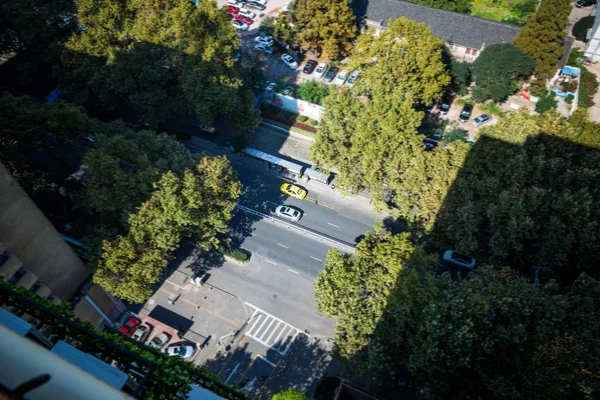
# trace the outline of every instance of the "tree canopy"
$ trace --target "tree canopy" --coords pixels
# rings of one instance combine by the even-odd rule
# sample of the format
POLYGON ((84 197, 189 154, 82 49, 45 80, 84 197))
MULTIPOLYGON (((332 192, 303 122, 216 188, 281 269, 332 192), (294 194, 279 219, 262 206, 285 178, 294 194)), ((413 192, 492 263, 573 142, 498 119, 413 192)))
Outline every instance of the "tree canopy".
POLYGON ((297 390, 291 388, 284 391, 276 394, 272 396, 271 400, 308 400, 307 396, 303 393, 297 390))
POLYGON ((390 377, 409 379, 418 387, 425 390, 435 399, 515 399, 530 398, 561 399, 565 398, 582 399, 595 396, 600 388, 600 353, 598 349, 600 286, 593 278, 583 275, 566 291, 553 284, 534 285, 507 269, 497 271, 481 265, 466 279, 453 282, 447 275, 435 277, 433 270, 436 262, 410 243, 406 235, 393 236, 380 233, 367 234, 365 240, 359 244, 355 257, 340 254, 337 250, 331 250, 315 284, 315 298, 319 310, 338 319, 335 336, 335 350, 345 361, 348 372, 368 378, 372 387, 380 389, 390 384, 390 377))
POLYGON ((534 68, 534 63, 533 59, 511 43, 504 43, 487 46, 473 63, 471 68, 474 82, 476 82, 476 86, 473 92, 473 97, 475 101, 480 102, 490 99, 496 102, 503 102, 518 89, 519 85, 518 79, 529 77, 533 72, 534 68))
POLYGON ((170 117, 182 114, 193 114, 206 125, 211 125, 216 117, 225 116, 233 120, 239 127, 254 128, 258 122, 258 112, 253 110, 250 90, 243 86, 243 73, 236 57, 239 47, 236 32, 222 11, 211 1, 201 1, 197 7, 190 1, 160 3, 141 0, 108 0, 100 4, 91 0, 77 1, 77 16, 80 27, 66 44, 58 74, 67 96, 97 112, 131 119, 132 115, 121 115, 130 112, 139 121, 153 125, 170 117))
POLYGON ((352 43, 356 36, 357 31, 355 22, 356 18, 347 0, 297 0, 293 16, 297 35, 302 43, 302 47, 306 50, 314 50, 325 58, 336 59, 349 53, 352 48, 352 43))
POLYGON ((568 17, 572 8, 571 4, 560 0, 543 0, 536 11, 530 18, 526 26, 522 28, 514 40, 514 44, 525 53, 532 57, 535 62, 535 73, 541 79, 547 79, 552 77, 556 73, 557 63, 563 52, 563 42, 566 35, 566 28, 568 21, 568 17))
POLYGON ((183 237, 189 235, 199 246, 208 249, 217 247, 217 233, 225 232, 241 190, 241 185, 225 157, 203 157, 194 169, 186 169, 180 177, 171 172, 165 173, 155 185, 151 196, 129 219, 129 232, 125 235, 120 235, 113 241, 105 241, 102 247, 103 252, 97 263, 97 269, 93 280, 116 296, 135 303, 143 302, 151 295, 153 284, 157 282, 168 262, 171 252, 176 249, 183 237))
POLYGON ((403 18, 389 22, 389 28, 378 35, 372 30, 362 34, 349 61, 350 69, 361 69, 361 77, 352 89, 344 88, 329 95, 324 102, 326 112, 320 124, 317 139, 311 148, 311 157, 318 167, 334 167, 338 169, 338 187, 347 192, 369 187, 375 203, 383 201, 385 194, 402 182, 409 166, 422 161, 414 161, 423 156, 424 146, 416 133, 424 114, 414 109, 419 103, 428 103, 441 96, 450 79, 442 59, 442 41, 434 37, 426 26, 403 18))

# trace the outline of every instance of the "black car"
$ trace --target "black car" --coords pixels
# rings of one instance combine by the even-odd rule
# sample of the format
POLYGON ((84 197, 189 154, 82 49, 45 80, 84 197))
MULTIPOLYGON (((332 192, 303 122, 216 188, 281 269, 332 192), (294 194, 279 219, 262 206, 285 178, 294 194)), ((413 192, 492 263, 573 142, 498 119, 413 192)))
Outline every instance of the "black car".
POLYGON ((245 3, 246 7, 251 8, 253 8, 261 11, 265 10, 266 6, 262 4, 255 2, 250 1, 245 3))
POLYGON ((339 68, 335 67, 333 67, 327 71, 323 78, 324 81, 328 82, 332 82, 339 70, 339 68))
POLYGON ((452 101, 452 99, 448 97, 444 97, 441 101, 439 106, 439 110, 440 114, 445 115, 448 113, 451 107, 452 101))
POLYGON ((306 74, 310 74, 313 72, 317 65, 318 64, 317 61, 313 60, 308 60, 305 65, 303 69, 303 73, 306 74))
POLYGON ((461 112, 459 117, 460 121, 465 122, 467 122, 469 119, 473 110, 473 106, 469 104, 465 104, 461 112))
POLYGON ((596 4, 596 0, 580 0, 575 3, 575 7, 580 8, 586 7, 589 6, 596 4))

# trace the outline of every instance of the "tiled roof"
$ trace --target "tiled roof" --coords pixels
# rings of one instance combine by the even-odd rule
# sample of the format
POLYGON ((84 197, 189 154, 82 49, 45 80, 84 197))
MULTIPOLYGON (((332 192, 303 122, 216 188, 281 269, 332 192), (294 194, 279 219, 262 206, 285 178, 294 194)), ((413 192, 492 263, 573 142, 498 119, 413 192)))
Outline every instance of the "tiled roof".
POLYGON ((519 26, 485 19, 461 13, 428 7, 410 3, 400 0, 351 0, 353 9, 358 18, 362 18, 379 23, 382 27, 387 27, 388 19, 396 19, 403 16, 414 21, 422 22, 429 26, 434 35, 451 43, 471 48, 480 49, 485 45, 511 42, 520 30, 519 26))

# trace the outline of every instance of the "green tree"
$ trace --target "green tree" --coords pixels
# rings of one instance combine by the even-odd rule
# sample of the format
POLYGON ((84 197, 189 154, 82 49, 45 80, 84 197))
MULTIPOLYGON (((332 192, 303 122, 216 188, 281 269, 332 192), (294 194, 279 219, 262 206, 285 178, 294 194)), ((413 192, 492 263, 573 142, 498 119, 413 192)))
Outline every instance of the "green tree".
POLYGON ((518 48, 512 44, 508 43, 488 45, 474 62, 471 69, 476 86, 473 92, 474 101, 481 102, 490 99, 496 102, 503 102, 518 89, 519 85, 518 79, 529 77, 533 72, 534 68, 534 60, 518 48))
POLYGON ((390 22, 388 29, 377 35, 372 30, 362 34, 357 41, 357 45, 349 61, 349 69, 362 68, 360 85, 356 87, 362 91, 362 96, 349 95, 348 89, 341 89, 329 95, 324 102, 326 112, 320 124, 317 139, 311 148, 311 158, 318 167, 327 168, 333 166, 339 170, 338 180, 340 189, 356 193, 364 187, 369 187, 374 202, 381 206, 387 193, 395 191, 404 180, 403 174, 420 163, 424 147, 416 132, 421 123, 423 114, 414 110, 417 103, 428 103, 440 97, 450 80, 442 60, 442 41, 434 37, 426 26, 401 18, 390 22))
POLYGON ((329 86, 315 80, 311 80, 304 83, 298 88, 298 93, 301 99, 309 102, 321 105, 330 92, 330 88, 329 86))
POLYGON ((357 31, 355 22, 356 18, 347 0, 298 0, 295 7, 293 16, 299 38, 305 50, 312 50, 326 58, 336 59, 349 53, 352 48, 352 43, 356 36, 357 31))
POLYGON ((514 44, 525 53, 532 57, 535 62, 535 72, 538 78, 543 79, 547 79, 551 77, 556 73, 557 63, 563 52, 563 41, 566 34, 566 28, 568 21, 568 17, 571 10, 571 4, 558 0, 543 0, 537 10, 530 18, 526 26, 522 28, 517 36, 514 40, 514 44))
POLYGON ((587 41, 588 30, 592 28, 594 24, 595 18, 594 16, 586 16, 577 21, 574 25, 572 29, 572 34, 577 40, 582 41, 587 41))
POLYGON ((450 87, 454 93, 460 96, 467 94, 469 87, 471 83, 471 68, 470 64, 466 62, 452 61, 449 65, 449 71, 451 78, 451 83, 450 87))
MULTIPOLYGON (((96 143, 94 149, 86 154, 84 161, 86 167, 84 179, 85 185, 76 198, 76 204, 84 213, 96 218, 93 227, 100 232, 100 236, 106 240, 107 231, 126 233, 129 226, 128 220, 131 213, 151 196, 154 184, 166 173, 170 171, 178 175, 195 166, 196 160, 186 148, 171 137, 165 134, 158 135, 152 131, 133 131, 121 124, 116 123, 104 127, 104 132, 96 134, 96 143)), ((97 242, 93 238, 88 242, 97 242)))
MULTIPOLYGON (((79 29, 65 45, 61 66, 56 70, 67 95, 78 103, 113 114, 132 106, 136 119, 153 125, 170 117, 185 114, 195 115, 204 125, 212 125, 215 118, 222 116, 232 119, 239 127, 254 128, 258 123, 258 111, 254 110, 249 89, 243 86, 242 69, 235 55, 239 49, 239 42, 235 31, 223 12, 212 1, 200 2, 197 7, 191 2, 172 2, 162 3, 133 0, 122 1, 108 0, 100 5, 95 1, 83 0, 77 3, 77 20, 84 29, 79 29)), ((116 115, 132 119, 132 115, 122 112, 116 115)))
POLYGON ((218 244, 216 234, 225 232, 242 187, 225 157, 203 157, 194 170, 186 170, 181 178, 168 171, 154 186, 153 194, 129 219, 130 228, 127 236, 118 236, 116 240, 104 242, 102 255, 98 260, 94 281, 116 296, 131 302, 139 303, 144 301, 152 294, 152 287, 159 279, 170 258, 171 252, 175 250, 184 236, 191 235, 196 244, 206 249, 216 249, 218 244))
POLYGON ((465 13, 470 14, 472 6, 472 0, 445 0, 441 1, 437 0, 412 0, 409 2, 422 5, 429 7, 443 9, 465 13))
POLYGON ((291 26, 289 21, 285 14, 281 13, 278 18, 274 23, 273 37, 280 42, 286 44, 293 44, 295 41, 295 33, 291 26))
POLYGON ((552 95, 547 95, 543 97, 540 98, 536 104, 536 106, 535 111, 539 113, 543 113, 549 110, 551 110, 556 109, 558 104, 556 100, 555 101, 555 97, 552 93, 552 95))
POLYGON ((85 140, 85 134, 92 127, 92 123, 81 108, 65 102, 53 104, 37 102, 27 96, 14 96, 5 91, 0 97, 0 161, 29 193, 39 190, 45 186, 44 174, 31 163, 33 150, 45 149, 51 151, 46 145, 52 146, 59 145, 62 140, 80 141, 85 140))
POLYGON ((291 388, 284 391, 276 394, 272 396, 271 400, 308 400, 307 396, 303 393, 297 390, 291 388))

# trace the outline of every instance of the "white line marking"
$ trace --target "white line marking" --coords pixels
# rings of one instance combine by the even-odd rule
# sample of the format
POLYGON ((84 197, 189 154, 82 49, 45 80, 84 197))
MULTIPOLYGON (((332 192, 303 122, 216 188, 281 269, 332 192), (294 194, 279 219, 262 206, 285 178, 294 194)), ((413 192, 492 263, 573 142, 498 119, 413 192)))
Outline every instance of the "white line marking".
POLYGON ((297 331, 289 342, 285 350, 280 354, 285 355, 286 355, 290 348, 297 336, 299 332, 300 331, 297 331))
POLYGON ((174 286, 179 288, 180 289, 184 289, 183 287, 171 281, 167 280, 164 281, 171 284, 174 286))
POLYGON ((339 228, 341 228, 339 226, 328 222, 326 223, 334 227, 339 228))
POLYGON ((266 340, 267 343, 269 343, 271 338, 277 331, 281 323, 281 321, 278 321, 277 325, 275 326, 273 330, 269 336, 266 340))
POLYGON ((225 381, 226 384, 232 376, 236 371, 239 366, 239 363, 237 363, 235 367, 228 377, 225 381))
POLYGON ((312 256, 310 256, 310 258, 319 262, 323 262, 323 260, 317 258, 312 256))
POLYGON ((276 365, 264 357, 260 355, 258 355, 259 356, 257 357, 261 359, 269 364, 274 368, 276 367, 276 365))
POLYGON ((289 247, 281 244, 279 243, 277 243, 277 245, 287 249, 289 249, 289 247))
POLYGON ((267 259, 265 259, 265 261, 273 265, 278 265, 276 263, 271 261, 267 259))
MULTIPOLYGON (((260 332, 265 324, 269 319, 269 316, 267 315, 264 316, 266 317, 261 325, 258 329, 255 334, 256 335, 260 332)), ((256 339, 260 340, 259 338, 256 339)))
POLYGON ((288 268, 288 272, 289 270, 291 272, 299 275, 299 272, 293 270, 288 268))
POLYGON ((268 326, 265 328, 264 332, 261 336, 260 339, 263 340, 263 339, 268 332, 268 331, 273 324, 274 322, 278 322, 274 319, 272 319, 268 326))

